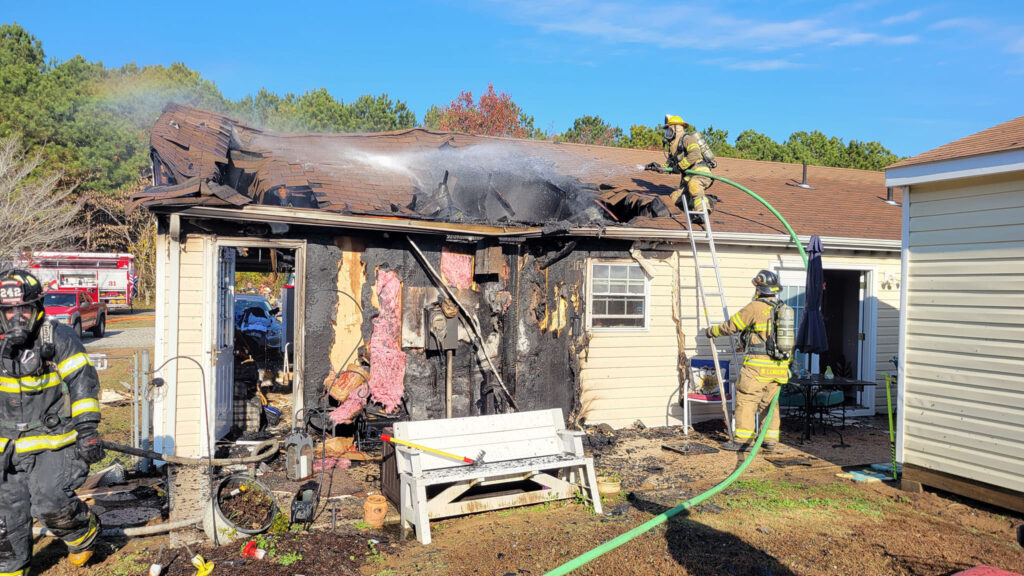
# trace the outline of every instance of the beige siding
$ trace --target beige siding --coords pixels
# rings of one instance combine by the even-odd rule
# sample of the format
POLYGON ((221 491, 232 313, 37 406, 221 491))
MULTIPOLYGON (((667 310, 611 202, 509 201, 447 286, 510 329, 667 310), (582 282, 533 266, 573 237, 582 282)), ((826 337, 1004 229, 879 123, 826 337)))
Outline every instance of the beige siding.
MULTIPOLYGON (((583 400, 588 423, 604 422, 615 427, 627 426, 639 419, 649 426, 681 424, 682 412, 678 402, 677 343, 671 307, 673 275, 670 259, 654 260, 654 256, 664 257, 671 252, 644 252, 655 274, 650 283, 650 326, 644 331, 615 331, 591 329, 592 338, 582 375, 583 400)), ((888 360, 898 351, 899 288, 900 262, 898 253, 872 253, 832 251, 825 245, 825 267, 875 269, 874 294, 877 299, 876 342, 876 411, 885 411, 884 374, 889 368, 888 360), (886 287, 880 285, 888 276, 895 280, 886 287)), ((751 278, 759 269, 775 267, 780 264, 802 266, 797 250, 718 245, 720 271, 730 312, 736 312, 752 298, 751 278)), ((682 247, 679 253, 681 273, 681 303, 687 355, 691 358, 711 358, 708 340, 701 335, 696 338, 697 325, 693 317, 698 313, 693 260, 688 245, 682 247)), ((718 417, 721 412, 720 405, 694 405, 693 412, 696 420, 718 417)), ((714 323, 722 322, 721 312, 711 310, 714 323)), ((715 281, 711 276, 705 278, 706 283, 715 281)), ((732 374, 734 380, 738 372, 734 367, 732 374)))
POLYGON ((1024 237, 1024 181, 1019 174, 914 186, 910 190, 907 288, 903 462, 1024 492, 1024 465, 1020 448, 1024 440, 1024 363, 1020 353, 1024 345, 1024 237))
MULTIPOLYGON (((210 327, 204 322, 203 307, 204 289, 206 285, 204 262, 204 251, 206 244, 202 236, 189 236, 180 254, 180 273, 177 279, 168 278, 168 283, 177 282, 179 287, 178 320, 178 354, 191 357, 203 361, 203 331, 210 327)), ((178 455, 199 455, 201 392, 201 372, 195 364, 186 360, 174 362, 177 372, 177 393, 175 423, 175 450, 178 455)), ((169 277, 174 272, 168 270, 169 277)))

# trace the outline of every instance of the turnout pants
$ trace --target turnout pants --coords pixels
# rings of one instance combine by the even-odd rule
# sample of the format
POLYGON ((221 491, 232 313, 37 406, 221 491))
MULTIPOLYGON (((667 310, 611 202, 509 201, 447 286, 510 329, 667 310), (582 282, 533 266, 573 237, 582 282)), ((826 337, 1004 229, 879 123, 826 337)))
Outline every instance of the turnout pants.
MULTIPOLYGON (((0 477, 0 518, 6 525, 6 535, 0 535, 0 576, 21 576, 27 573, 33 547, 32 528, 33 518, 38 518, 47 529, 66 543, 71 552, 79 552, 90 548, 99 530, 99 522, 86 505, 75 496, 74 490, 82 485, 87 475, 89 466, 78 455, 75 444, 56 450, 43 450, 35 453, 10 455, 10 464, 0 477)), ((15 451, 13 441, 6 451, 15 451)))
MULTIPOLYGON (((781 384, 788 382, 788 366, 779 366, 777 362, 760 356, 746 358, 736 386, 737 390, 735 416, 735 440, 742 444, 752 444, 757 435, 757 427, 781 384)), ((779 441, 780 415, 777 407, 769 423, 765 438, 765 444, 773 444, 779 441)))

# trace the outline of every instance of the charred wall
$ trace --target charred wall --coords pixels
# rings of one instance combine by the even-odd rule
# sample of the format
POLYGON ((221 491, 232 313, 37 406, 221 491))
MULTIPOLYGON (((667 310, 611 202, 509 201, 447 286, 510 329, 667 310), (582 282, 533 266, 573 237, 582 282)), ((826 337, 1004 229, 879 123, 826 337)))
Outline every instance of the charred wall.
MULTIPOLYGON (((503 412, 509 400, 483 354, 489 355, 520 411, 559 407, 570 421, 580 406, 580 362, 588 343, 585 318, 587 257, 627 258, 629 243, 581 240, 564 237, 502 241, 465 237, 413 236, 427 261, 451 289, 460 303, 476 318, 482 335, 482 346, 466 323, 459 318, 451 357, 453 417, 503 412)), ((396 414, 418 420, 445 417, 447 354, 429 349, 431 334, 423 311, 439 309, 446 298, 402 234, 354 234, 341 238, 311 237, 306 260, 306 405, 315 405, 323 395, 325 377, 355 366, 366 374, 370 389, 363 391, 366 412, 396 414), (339 339, 342 330, 359 330, 361 341, 348 366, 332 365, 330 343, 339 339), (339 301, 338 287, 350 286, 361 307, 361 316, 347 328, 333 322, 339 301), (388 408, 380 382, 400 377, 402 401, 388 408), (346 268, 355 279, 338 277, 346 257, 357 258, 361 266, 346 268), (401 291, 396 299, 382 283, 397 281, 401 291), (358 246, 358 255, 346 255, 342 247, 358 246), (392 319, 397 315, 401 324, 397 333, 392 319)), ((346 412, 346 418, 364 408, 346 412)))

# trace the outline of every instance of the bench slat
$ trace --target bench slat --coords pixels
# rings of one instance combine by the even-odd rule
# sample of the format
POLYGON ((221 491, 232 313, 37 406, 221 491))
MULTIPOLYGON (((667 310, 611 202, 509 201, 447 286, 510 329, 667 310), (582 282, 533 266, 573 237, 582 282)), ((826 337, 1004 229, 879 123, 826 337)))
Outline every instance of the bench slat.
POLYGON ((411 441, 416 438, 455 436, 503 430, 518 430, 536 427, 554 426, 557 431, 565 428, 560 409, 550 409, 504 414, 433 420, 410 421, 396 423, 394 428, 397 437, 404 439, 400 432, 411 441))

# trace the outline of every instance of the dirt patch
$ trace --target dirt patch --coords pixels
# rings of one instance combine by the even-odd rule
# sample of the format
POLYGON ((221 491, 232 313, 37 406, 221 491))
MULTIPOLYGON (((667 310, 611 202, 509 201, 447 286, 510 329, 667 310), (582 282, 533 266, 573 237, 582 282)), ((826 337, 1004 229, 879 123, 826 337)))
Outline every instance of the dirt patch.
MULTIPOLYGON (((695 508, 678 515, 572 573, 584 575, 789 575, 854 574, 868 576, 948 574, 981 563, 1024 574, 1024 551, 1015 539, 1024 516, 945 494, 903 492, 891 483, 857 483, 835 476, 852 465, 889 460, 886 419, 851 420, 842 437, 849 448, 838 448, 838 434, 817 432, 809 441, 802 440, 798 424, 784 422, 782 444, 776 453, 758 456, 739 480, 695 508)), ((421 547, 413 537, 400 542, 394 510, 385 529, 358 531, 365 493, 380 490, 377 463, 356 461, 350 470, 332 470, 324 480, 324 495, 345 486, 345 491, 322 503, 312 533, 283 532, 272 537, 274 554, 261 561, 242 558, 242 542, 219 548, 204 546, 198 551, 217 565, 214 574, 251 575, 496 575, 539 575, 655 517, 682 502, 709 489, 729 475, 738 464, 735 452, 669 451, 663 445, 718 447, 725 434, 710 428, 683 436, 678 428, 611 430, 587 438, 587 449, 602 469, 618 473, 625 487, 620 495, 603 501, 604 515, 596 515, 581 501, 562 501, 431 522, 433 544, 421 547)), ((144 574, 151 562, 178 554, 167 575, 194 576, 186 551, 164 549, 166 537, 127 542, 103 540, 89 569, 100 576, 144 574)), ((83 573, 67 564, 64 544, 48 539, 39 542, 33 572, 50 576, 72 576, 83 573)), ((288 510, 279 486, 272 484, 284 509, 288 510)))

